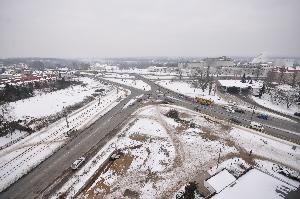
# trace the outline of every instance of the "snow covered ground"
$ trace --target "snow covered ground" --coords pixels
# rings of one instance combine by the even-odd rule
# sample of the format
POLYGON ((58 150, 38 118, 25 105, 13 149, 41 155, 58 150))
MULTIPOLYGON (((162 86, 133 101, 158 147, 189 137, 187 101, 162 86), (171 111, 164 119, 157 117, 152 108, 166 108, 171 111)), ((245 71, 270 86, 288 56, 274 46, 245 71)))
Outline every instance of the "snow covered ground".
POLYGON ((35 167, 61 147, 68 139, 70 134, 77 130, 83 129, 103 115, 116 105, 117 105, 122 98, 126 97, 129 91, 119 89, 119 93, 116 89, 111 89, 105 96, 101 97, 101 103, 96 99, 78 110, 75 111, 67 117, 68 125, 65 118, 62 119, 41 130, 30 135, 15 144, 8 147, 0 151, 0 191, 4 190, 7 187, 35 167))
POLYGON ((176 92, 180 93, 187 96, 193 97, 197 96, 201 96, 207 99, 211 99, 214 100, 215 103, 224 104, 227 102, 225 101, 216 94, 214 93, 214 89, 212 89, 212 91, 210 95, 209 96, 209 91, 207 88, 203 93, 202 89, 197 88, 193 88, 191 84, 187 82, 183 81, 177 81, 163 80, 161 81, 156 81, 156 83, 163 87, 164 87, 173 91, 176 92))
POLYGON ((22 139, 27 136, 29 135, 29 133, 24 131, 15 130, 13 133, 9 134, 5 135, 7 136, 0 137, 0 149, 5 148, 9 145, 12 145, 10 144, 15 143, 21 139, 22 139))
MULTIPOLYGON (((256 161, 265 160, 290 167, 296 177, 300 169, 300 150, 298 145, 292 150, 293 144, 266 136, 258 134, 254 134, 249 131, 232 127, 214 120, 208 116, 176 106, 166 105, 151 105, 140 109, 133 114, 134 118, 122 129, 120 133, 71 178, 52 198, 56 198, 63 194, 67 198, 71 198, 80 190, 79 198, 90 198, 99 197, 118 198, 133 196, 143 198, 149 198, 158 197, 171 198, 188 183, 193 181, 197 182, 203 195, 209 195, 202 182, 209 176, 224 168, 233 173, 236 178, 241 176, 246 169, 256 165, 256 161), (104 169, 102 164, 116 148, 122 151, 121 158, 110 163, 104 169), (179 120, 175 120, 165 115, 172 109, 179 111, 179 120), (216 167, 219 155, 221 164, 216 167), (93 176, 94 181, 88 181, 93 176), (248 155, 252 149, 251 156, 248 155)), ((269 167, 265 162, 260 161, 260 168, 269 167)))
POLYGON ((258 97, 252 96, 252 98, 256 103, 261 105, 267 108, 284 113, 289 115, 293 115, 296 112, 300 112, 300 110, 299 106, 295 105, 295 104, 288 108, 287 109, 287 105, 284 103, 280 103, 272 102, 270 95, 263 95, 261 99, 258 97))
POLYGON ((147 91, 151 90, 151 86, 141 80, 136 80, 134 77, 127 74, 110 73, 109 75, 108 73, 108 78, 105 73, 102 78, 107 80, 121 84, 122 84, 139 89, 146 91, 147 91))
POLYGON ((9 115, 6 116, 16 120, 23 120, 29 118, 38 118, 48 116, 60 112, 63 108, 74 104, 83 101, 85 97, 90 96, 95 92, 95 90, 100 88, 109 89, 109 86, 100 83, 100 82, 87 77, 83 77, 78 80, 83 82, 87 86, 78 85, 69 87, 69 88, 56 91, 48 93, 42 93, 32 97, 23 100, 19 100, 15 102, 12 102, 8 104, 10 111, 9 115))
POLYGON ((276 88, 271 88, 267 89, 265 93, 260 97, 262 98, 252 96, 252 99, 257 103, 267 108, 284 113, 289 115, 293 115, 296 112, 300 112, 300 106, 297 106, 296 101, 298 99, 299 95, 299 88, 293 88, 289 85, 284 84, 274 87, 276 88), (288 103, 289 107, 287 105, 288 103))

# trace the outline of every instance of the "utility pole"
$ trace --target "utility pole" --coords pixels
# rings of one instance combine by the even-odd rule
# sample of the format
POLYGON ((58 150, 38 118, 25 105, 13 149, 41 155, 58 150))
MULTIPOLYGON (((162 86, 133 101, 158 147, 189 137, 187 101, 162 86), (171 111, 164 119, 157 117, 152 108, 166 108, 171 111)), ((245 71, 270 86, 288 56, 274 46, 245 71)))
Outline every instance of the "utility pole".
POLYGON ((253 110, 251 116, 250 122, 252 122, 253 116, 255 112, 254 108, 255 110, 255 106, 253 106, 253 110))
POLYGON ((221 147, 220 149, 218 158, 217 167, 218 168, 219 163, 220 159, 221 147))
POLYGON ((69 127, 69 123, 67 118, 67 114, 65 118, 66 119, 67 127, 68 129, 69 127))

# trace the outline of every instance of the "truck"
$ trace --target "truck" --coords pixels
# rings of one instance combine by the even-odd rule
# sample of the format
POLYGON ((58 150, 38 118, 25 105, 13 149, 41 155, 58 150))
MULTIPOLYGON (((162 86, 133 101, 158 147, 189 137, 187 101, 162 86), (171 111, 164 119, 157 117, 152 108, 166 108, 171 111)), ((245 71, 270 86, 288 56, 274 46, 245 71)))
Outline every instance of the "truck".
POLYGON ((196 102, 202 105, 207 105, 208 106, 213 104, 213 100, 209 99, 206 99, 202 97, 196 96, 195 99, 196 102))

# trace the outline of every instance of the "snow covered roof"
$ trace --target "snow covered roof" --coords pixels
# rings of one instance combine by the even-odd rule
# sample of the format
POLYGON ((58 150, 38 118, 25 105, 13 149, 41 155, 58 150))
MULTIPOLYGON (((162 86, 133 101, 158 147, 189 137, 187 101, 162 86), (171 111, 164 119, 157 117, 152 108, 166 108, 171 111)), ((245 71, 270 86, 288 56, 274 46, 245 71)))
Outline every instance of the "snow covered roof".
POLYGON ((276 198, 285 198, 283 196, 293 190, 298 189, 292 185, 288 184, 285 182, 271 176, 256 169, 252 169, 237 180, 235 184, 227 187, 222 191, 211 198, 214 199, 241 199, 239 198, 247 199, 251 199, 256 198, 254 199, 276 198))
POLYGON ((247 83, 242 83, 241 80, 219 80, 219 84, 220 82, 221 86, 228 87, 233 87, 246 88, 250 87, 255 88, 261 88, 263 85, 264 84, 260 81, 255 81, 253 80, 251 85, 248 80, 247 83))
POLYGON ((236 180, 236 178, 225 169, 221 171, 207 180, 206 180, 213 188, 216 192, 217 193, 218 193, 224 189, 224 188, 228 186, 236 180))

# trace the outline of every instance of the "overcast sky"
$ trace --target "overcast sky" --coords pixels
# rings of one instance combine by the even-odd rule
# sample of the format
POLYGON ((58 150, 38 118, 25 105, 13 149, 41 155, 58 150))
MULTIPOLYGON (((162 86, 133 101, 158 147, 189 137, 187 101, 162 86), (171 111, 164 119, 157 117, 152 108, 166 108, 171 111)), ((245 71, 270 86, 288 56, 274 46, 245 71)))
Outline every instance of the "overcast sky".
POLYGON ((216 56, 223 55, 252 56, 266 51, 269 55, 300 56, 300 0, 168 0, 0 0, 0 57, 26 57, 30 56, 75 58, 76 57, 130 57, 153 56, 216 56))

